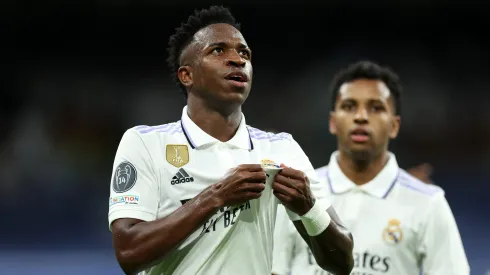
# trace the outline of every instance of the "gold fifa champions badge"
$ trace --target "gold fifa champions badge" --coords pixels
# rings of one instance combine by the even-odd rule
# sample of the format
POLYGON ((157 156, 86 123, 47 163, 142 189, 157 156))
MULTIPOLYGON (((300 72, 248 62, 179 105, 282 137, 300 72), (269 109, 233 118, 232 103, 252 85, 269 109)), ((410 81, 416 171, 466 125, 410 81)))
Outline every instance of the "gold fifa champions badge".
POLYGON ((185 165, 189 162, 189 152, 188 147, 187 145, 173 144, 168 144, 166 147, 166 160, 172 165, 176 167, 181 167, 185 165))

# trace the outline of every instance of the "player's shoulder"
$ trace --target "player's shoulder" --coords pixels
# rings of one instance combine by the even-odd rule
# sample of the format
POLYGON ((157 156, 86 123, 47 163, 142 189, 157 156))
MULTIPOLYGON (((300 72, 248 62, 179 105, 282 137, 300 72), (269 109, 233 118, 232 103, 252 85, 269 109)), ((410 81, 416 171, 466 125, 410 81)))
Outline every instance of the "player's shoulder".
POLYGON ((145 144, 146 147, 150 144, 157 144, 169 142, 175 142, 185 137, 183 134, 182 125, 179 121, 158 125, 151 126, 149 125, 138 125, 127 129, 124 133, 122 139, 125 144, 138 144, 136 143, 145 144))
POLYGON ((183 131, 181 122, 179 121, 172 122, 164 124, 151 126, 147 125, 138 125, 130 128, 126 131, 130 131, 140 136, 145 136, 159 134, 173 135, 175 134, 182 133, 183 131))
POLYGON ((430 184, 425 183, 410 174, 406 171, 400 168, 399 176, 398 177, 397 184, 404 193, 410 193, 416 196, 420 196, 428 198, 432 198, 438 195, 444 195, 444 190, 440 187, 436 185, 430 184))
POLYGON ((294 140, 291 134, 285 132, 277 133, 269 132, 247 125, 247 128, 251 139, 254 141, 269 143, 286 142, 290 142, 294 140))

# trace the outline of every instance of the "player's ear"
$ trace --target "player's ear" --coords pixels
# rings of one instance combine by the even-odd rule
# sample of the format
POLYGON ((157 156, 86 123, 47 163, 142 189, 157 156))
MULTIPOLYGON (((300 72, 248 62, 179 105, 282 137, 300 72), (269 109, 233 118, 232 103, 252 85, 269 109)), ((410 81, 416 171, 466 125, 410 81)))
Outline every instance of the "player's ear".
POLYGON ((192 86, 193 82, 192 73, 192 68, 189 66, 182 66, 178 68, 177 75, 180 81, 185 87, 189 87, 192 86))
POLYGON ((392 139, 396 138, 399 132, 401 121, 401 117, 398 115, 394 116, 393 115, 392 124, 392 128, 390 134, 390 138, 392 139))
POLYGON ((335 112, 333 111, 330 112, 329 121, 329 130, 332 135, 336 135, 337 131, 336 126, 336 121, 335 112))

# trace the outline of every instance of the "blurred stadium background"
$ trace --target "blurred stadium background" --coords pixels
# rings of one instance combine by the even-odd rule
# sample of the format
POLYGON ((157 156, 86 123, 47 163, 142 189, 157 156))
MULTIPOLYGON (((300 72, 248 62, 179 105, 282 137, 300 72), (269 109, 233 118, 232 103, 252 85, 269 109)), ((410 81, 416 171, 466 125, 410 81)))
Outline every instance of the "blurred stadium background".
MULTIPOLYGON (((107 221, 109 184, 114 153, 125 129, 140 124, 161 124, 179 119, 184 100, 171 80, 165 63, 167 39, 177 25, 195 8, 207 7, 208 3, 177 5, 162 1, 100 1, 83 2, 78 1, 2 2, 0 10, 3 88, 0 103, 0 211, 2 219, 0 230, 0 274, 72 274, 122 274, 113 255, 107 221)), ((473 274, 490 274, 489 204, 490 120, 490 78, 487 10, 469 1, 440 5, 433 1, 399 1, 392 5, 377 1, 327 1, 321 6, 309 4, 283 4, 279 1, 263 0, 261 4, 229 5, 239 21, 243 23, 243 32, 254 52, 255 79, 251 97, 244 107, 248 123, 256 127, 289 132, 298 140, 316 167, 326 164, 336 144, 328 132, 327 120, 330 103, 327 86, 335 71, 358 59, 369 59, 391 66, 400 74, 405 86, 401 136, 392 147, 404 169, 426 161, 435 167, 434 182, 444 188, 459 225, 473 274)))

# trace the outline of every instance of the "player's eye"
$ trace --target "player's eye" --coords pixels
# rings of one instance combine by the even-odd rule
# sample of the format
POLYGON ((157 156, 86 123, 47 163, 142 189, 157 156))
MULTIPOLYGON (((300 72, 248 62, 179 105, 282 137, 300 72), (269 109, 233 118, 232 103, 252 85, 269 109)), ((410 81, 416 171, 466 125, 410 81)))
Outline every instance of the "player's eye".
POLYGON ((212 53, 219 54, 223 53, 224 51, 224 49, 220 47, 216 47, 218 48, 214 48, 212 52, 212 53))
POLYGON ((385 109, 385 107, 381 105, 374 105, 372 108, 373 111, 376 112, 384 111, 385 109))
POLYGON ((350 111, 354 109, 354 105, 351 103, 345 103, 341 105, 341 109, 345 111, 350 111))
POLYGON ((240 50, 239 53, 241 56, 246 56, 244 57, 248 59, 249 57, 250 59, 250 51, 246 50, 240 50))

